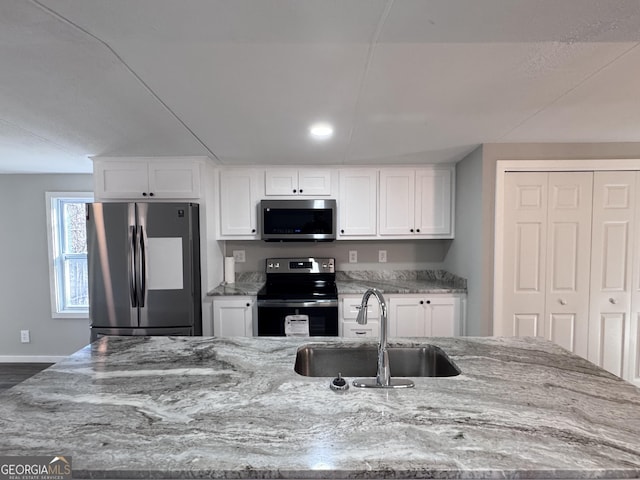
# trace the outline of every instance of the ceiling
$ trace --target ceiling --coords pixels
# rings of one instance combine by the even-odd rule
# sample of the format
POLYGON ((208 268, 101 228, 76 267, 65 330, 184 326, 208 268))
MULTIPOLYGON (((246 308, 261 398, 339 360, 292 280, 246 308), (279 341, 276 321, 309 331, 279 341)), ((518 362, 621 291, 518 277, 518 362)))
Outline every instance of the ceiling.
POLYGON ((640 0, 216 0, 1 0, 0 11, 0 173, 35 172, 90 172, 92 155, 206 155, 223 165, 271 164, 348 165, 457 161, 483 142, 640 142, 640 0), (308 138, 308 126, 319 119, 334 124, 335 137, 323 142, 308 138))

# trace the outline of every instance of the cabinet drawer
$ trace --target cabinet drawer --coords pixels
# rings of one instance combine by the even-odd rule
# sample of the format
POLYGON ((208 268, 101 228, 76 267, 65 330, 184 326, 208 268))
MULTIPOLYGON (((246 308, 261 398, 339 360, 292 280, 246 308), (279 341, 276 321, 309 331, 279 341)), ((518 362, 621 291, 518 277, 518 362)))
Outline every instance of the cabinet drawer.
POLYGON ((356 338, 379 338, 379 322, 375 321, 368 321, 366 325, 361 325, 356 322, 343 322, 343 337, 356 338))
MULTIPOLYGON (((359 307, 361 303, 361 297, 356 298, 343 298, 343 319, 356 319, 359 311, 359 307)), ((379 319, 380 315, 379 310, 379 305, 375 299, 370 299, 367 305, 367 318, 372 320, 379 319)))

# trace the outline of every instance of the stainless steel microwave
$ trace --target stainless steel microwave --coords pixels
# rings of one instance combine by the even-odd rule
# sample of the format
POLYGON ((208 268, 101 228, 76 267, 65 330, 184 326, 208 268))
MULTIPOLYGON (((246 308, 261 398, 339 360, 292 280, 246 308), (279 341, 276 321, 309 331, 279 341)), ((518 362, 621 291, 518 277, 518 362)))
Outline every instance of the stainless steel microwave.
POLYGON ((337 214, 336 201, 327 199, 315 199, 303 200, 262 200, 260 206, 261 213, 262 239, 268 241, 331 241, 336 239, 336 220, 337 214))

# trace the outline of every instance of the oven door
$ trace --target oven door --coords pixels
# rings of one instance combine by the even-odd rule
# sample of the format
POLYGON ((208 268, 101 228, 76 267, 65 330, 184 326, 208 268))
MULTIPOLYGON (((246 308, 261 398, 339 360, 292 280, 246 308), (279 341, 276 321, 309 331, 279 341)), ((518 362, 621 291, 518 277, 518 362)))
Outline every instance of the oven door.
POLYGON ((258 336, 285 336, 285 318, 290 315, 307 315, 309 320, 309 336, 338 336, 338 300, 302 301, 268 300, 258 300, 258 313, 257 332, 258 336))

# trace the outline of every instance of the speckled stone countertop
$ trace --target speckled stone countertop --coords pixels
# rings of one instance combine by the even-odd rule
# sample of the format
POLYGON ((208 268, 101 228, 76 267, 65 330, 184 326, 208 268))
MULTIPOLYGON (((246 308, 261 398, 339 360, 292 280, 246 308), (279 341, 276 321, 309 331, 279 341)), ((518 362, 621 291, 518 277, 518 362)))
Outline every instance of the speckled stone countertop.
MULTIPOLYGON (((339 294, 362 294, 369 288, 376 288, 384 293, 407 294, 438 293, 466 293, 466 279, 457 276, 443 270, 425 270, 421 271, 409 270, 399 270, 395 271, 340 271, 336 273, 336 283, 339 294)), ((237 273, 236 283, 230 284, 223 283, 207 294, 210 296, 247 295, 251 296, 256 295, 265 282, 265 275, 257 272, 237 273)))
MULTIPOLYGON (((397 341, 393 344, 436 344, 445 350, 463 374, 445 378, 415 378, 415 388, 403 390, 352 389, 338 394, 328 389, 329 379, 304 377, 292 371, 297 348, 309 339, 281 338, 142 337, 105 337, 30 379, 0 394, 0 452, 4 455, 72 455, 74 478, 279 478, 290 479, 445 478, 541 479, 594 478, 640 478, 640 390, 549 342, 537 339, 497 338, 451 338, 397 341)), ((313 341, 356 348, 363 340, 317 338, 313 341)))
POLYGON ((336 282, 339 294, 362 294, 369 288, 376 288, 384 293, 403 294, 454 293, 466 293, 466 279, 462 278, 443 270, 426 270, 422 271, 408 270, 401 270, 397 271, 341 271, 336 273, 336 282))

